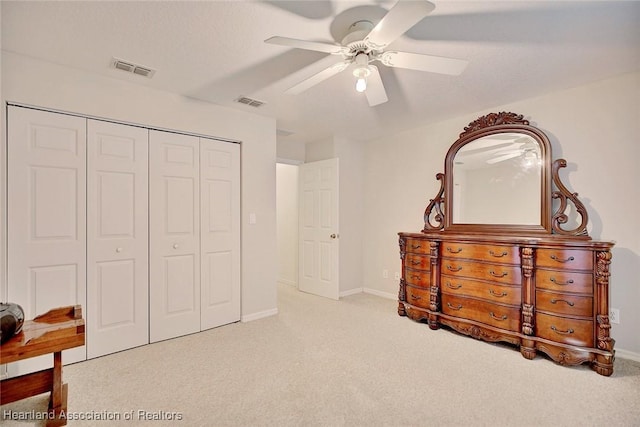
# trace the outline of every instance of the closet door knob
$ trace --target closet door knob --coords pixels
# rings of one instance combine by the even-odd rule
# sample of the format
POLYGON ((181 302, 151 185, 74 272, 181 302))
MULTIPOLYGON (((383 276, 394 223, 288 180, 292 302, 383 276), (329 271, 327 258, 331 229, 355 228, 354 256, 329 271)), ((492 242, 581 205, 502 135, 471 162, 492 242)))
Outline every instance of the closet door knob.
POLYGON ((173 248, 176 249, 180 248, 178 247, 180 246, 176 243, 177 244, 173 244, 173 248))
POLYGON ((116 252, 118 253, 122 252, 123 248, 122 247, 118 247, 117 249, 116 247, 116 252))

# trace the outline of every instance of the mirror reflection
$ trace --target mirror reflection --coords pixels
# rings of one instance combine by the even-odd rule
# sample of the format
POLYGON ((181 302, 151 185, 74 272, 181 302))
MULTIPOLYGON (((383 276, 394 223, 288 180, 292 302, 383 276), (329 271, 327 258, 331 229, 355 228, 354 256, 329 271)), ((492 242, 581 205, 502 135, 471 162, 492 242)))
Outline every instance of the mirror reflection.
POLYGON ((452 209, 453 223, 466 224, 510 224, 537 225, 541 224, 541 201, 542 183, 541 172, 542 166, 540 145, 534 138, 525 134, 512 132, 492 134, 472 141, 458 150, 453 161, 453 192, 452 209))

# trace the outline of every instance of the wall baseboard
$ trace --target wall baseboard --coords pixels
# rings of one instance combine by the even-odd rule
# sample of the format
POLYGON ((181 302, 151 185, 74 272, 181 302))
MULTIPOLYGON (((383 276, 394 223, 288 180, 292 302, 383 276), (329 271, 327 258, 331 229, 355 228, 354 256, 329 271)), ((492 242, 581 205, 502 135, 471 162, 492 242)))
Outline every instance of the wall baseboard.
POLYGON ((369 288, 363 288, 363 292, 366 293, 374 295, 388 299, 397 300, 398 297, 397 294, 381 291, 369 288))
POLYGON ((250 314, 241 316, 241 322, 248 322, 276 315, 278 314, 278 310, 279 309, 275 308, 273 309, 267 310, 260 312, 250 314))
POLYGON ((292 286, 297 288, 297 283, 296 281, 280 278, 279 279, 278 277, 277 282, 285 285, 292 286))
POLYGON ((339 297, 341 298, 352 295, 356 294, 361 293, 363 292, 363 288, 355 288, 353 289, 348 290, 341 292, 340 291, 339 297))
POLYGON ((615 349, 615 357, 618 358, 626 359, 631 360, 636 362, 640 362, 640 353, 637 353, 629 351, 622 349, 615 349))

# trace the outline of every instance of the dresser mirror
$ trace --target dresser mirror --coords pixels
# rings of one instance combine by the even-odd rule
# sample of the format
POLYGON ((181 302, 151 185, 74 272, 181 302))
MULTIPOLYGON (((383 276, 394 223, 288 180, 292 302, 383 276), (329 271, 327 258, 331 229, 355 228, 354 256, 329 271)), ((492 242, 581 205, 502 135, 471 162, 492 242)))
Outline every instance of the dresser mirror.
POLYGON ((499 132, 473 138, 460 147, 451 157, 451 177, 452 181, 451 212, 453 224, 501 224, 535 226, 542 226, 543 173, 542 149, 540 142, 532 136, 521 132, 499 132))
POLYGON ((587 213, 577 196, 566 189, 559 179, 558 170, 567 164, 562 158, 553 162, 550 142, 544 132, 532 125, 519 114, 502 112, 481 117, 467 126, 450 148, 445 158, 445 173, 436 176, 441 182, 441 188, 436 198, 432 199, 425 212, 425 231, 441 230, 464 233, 525 234, 586 236, 587 213), (552 216, 552 203, 555 199, 557 208, 552 216), (552 191, 552 182, 556 189, 552 191))

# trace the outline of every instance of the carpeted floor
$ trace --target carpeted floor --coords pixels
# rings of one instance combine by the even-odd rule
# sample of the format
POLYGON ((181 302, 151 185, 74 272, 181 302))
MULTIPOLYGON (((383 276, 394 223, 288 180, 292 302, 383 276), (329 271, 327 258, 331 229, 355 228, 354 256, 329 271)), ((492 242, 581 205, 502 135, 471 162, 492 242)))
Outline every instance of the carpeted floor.
MULTIPOLYGON (((279 286, 279 315, 247 323, 238 323, 64 367, 64 380, 69 383, 69 415, 78 418, 121 418, 116 420, 69 421, 69 425, 93 426, 130 425, 169 426, 601 426, 640 426, 640 363, 617 358, 613 376, 604 378, 584 366, 569 368, 559 366, 542 356, 526 361, 514 347, 477 341, 443 329, 436 331, 396 314, 397 302, 366 294, 358 294, 334 301, 301 293, 288 286, 279 286)), ((0 407, 3 427, 43 425, 43 422, 10 420, 13 415, 46 411, 46 394, 0 407)))

